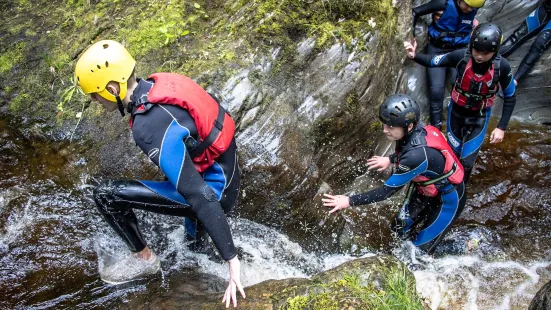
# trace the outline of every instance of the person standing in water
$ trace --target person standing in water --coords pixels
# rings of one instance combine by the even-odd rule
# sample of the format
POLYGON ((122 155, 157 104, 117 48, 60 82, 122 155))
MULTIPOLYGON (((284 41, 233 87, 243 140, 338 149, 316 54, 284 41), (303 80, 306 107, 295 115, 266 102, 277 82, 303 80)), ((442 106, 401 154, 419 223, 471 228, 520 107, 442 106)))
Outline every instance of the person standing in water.
POLYGON ((465 169, 465 183, 468 182, 487 130, 495 97, 500 86, 504 94, 504 100, 501 118, 497 126, 490 135, 490 143, 499 143, 503 141, 506 129, 513 112, 516 102, 515 92, 516 88, 510 66, 507 60, 498 54, 502 38, 502 31, 496 24, 484 23, 475 28, 471 37, 469 47, 440 55, 429 55, 416 52, 417 41, 404 42, 407 57, 426 67, 456 67, 458 74, 451 95, 451 100, 448 107, 447 128, 447 134, 448 142, 461 161, 465 169))
POLYGON ((237 307, 236 289, 246 298, 240 279, 240 264, 225 214, 236 205, 240 183, 240 174, 237 164, 237 149, 234 137, 235 124, 231 118, 214 98, 188 77, 169 73, 156 73, 145 79, 136 79, 134 71, 136 61, 120 43, 108 39, 91 45, 80 57, 76 64, 75 73, 79 86, 94 101, 99 102, 109 113, 118 110, 123 117, 127 111, 130 115, 130 125, 135 142, 162 171, 169 180, 164 182, 129 180, 108 180, 95 188, 93 196, 97 206, 104 219, 122 239, 132 253, 103 272, 101 279, 107 283, 118 284, 156 273, 160 270, 160 261, 147 244, 139 228, 134 208, 167 215, 186 217, 197 221, 198 230, 192 222, 188 222, 186 226, 189 235, 193 238, 199 238, 203 231, 208 233, 223 259, 229 263, 229 283, 223 298, 227 308, 232 300, 237 307))
POLYGON ((407 95, 399 94, 388 97, 379 108, 379 117, 383 125, 383 131, 389 141, 396 142, 394 153, 389 156, 374 156, 368 160, 369 169, 385 170, 393 164, 394 172, 382 187, 361 194, 350 196, 324 194, 323 205, 331 208, 330 214, 349 207, 363 205, 385 200, 409 183, 406 199, 391 228, 402 237, 411 239, 414 244, 431 255, 464 209, 466 199, 463 181, 464 170, 442 133, 435 127, 430 125, 426 126, 420 122, 420 109, 417 103, 407 95))
MULTIPOLYGON (((485 0, 433 0, 425 4, 417 7, 413 9, 413 35, 415 36, 415 30, 417 21, 420 16, 432 13, 433 21, 428 28, 428 35, 429 41, 427 47, 427 54, 438 54, 447 53, 459 49, 464 48, 468 45, 473 27, 478 23, 475 17, 479 8, 484 5, 485 0)), ((432 67, 427 69, 427 75, 429 90, 430 114, 430 123, 434 126, 441 130, 442 128, 442 118, 446 79, 446 70, 453 81, 457 71, 453 68, 432 67)))

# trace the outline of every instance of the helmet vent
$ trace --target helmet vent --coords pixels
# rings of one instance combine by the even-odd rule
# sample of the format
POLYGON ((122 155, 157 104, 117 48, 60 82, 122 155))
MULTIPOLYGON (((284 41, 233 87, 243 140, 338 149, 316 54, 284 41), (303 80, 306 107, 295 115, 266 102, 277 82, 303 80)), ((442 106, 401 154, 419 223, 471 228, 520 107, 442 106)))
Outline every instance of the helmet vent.
POLYGON ((405 109, 407 109, 407 107, 406 103, 402 101, 403 102, 401 102, 405 109))
POLYGON ((106 49, 109 47, 109 44, 105 43, 107 44, 103 44, 103 48, 106 49))
POLYGON ((95 72, 91 69, 90 71, 93 73, 95 72))
POLYGON ((399 116, 398 115, 394 113, 390 113, 390 116, 394 118, 398 118, 399 116))
POLYGON ((399 112, 403 111, 399 108, 401 107, 396 106, 394 107, 396 111, 397 110, 399 112))
POLYGON ((102 69, 101 68, 98 64, 97 67, 98 69, 102 69))
POLYGON ((80 79, 77 75, 77 79, 79 83, 80 81, 80 79))
POLYGON ((105 67, 108 67, 109 65, 107 60, 105 63, 105 67))

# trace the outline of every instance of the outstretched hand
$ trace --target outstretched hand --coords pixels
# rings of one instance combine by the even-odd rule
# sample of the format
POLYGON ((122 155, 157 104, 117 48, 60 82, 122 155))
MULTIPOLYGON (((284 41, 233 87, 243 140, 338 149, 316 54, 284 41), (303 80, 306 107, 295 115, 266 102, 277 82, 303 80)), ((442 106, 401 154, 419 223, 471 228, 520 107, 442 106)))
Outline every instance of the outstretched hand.
POLYGON ((390 165, 391 164, 390 159, 389 157, 375 156, 374 156, 367 160, 368 168, 368 170, 377 169, 377 171, 383 171, 387 169, 390 165))
POLYGON ((348 196, 340 195, 333 195, 325 194, 323 195, 327 198, 322 199, 323 205, 327 207, 333 207, 333 208, 329 213, 331 214, 339 210, 344 209, 350 206, 349 198, 348 196))
POLYGON ((495 128, 492 132, 490 138, 490 143, 493 144, 502 142, 504 138, 505 132, 504 130, 497 128, 495 128))
POLYGON ((410 41, 404 41, 404 47, 406 51, 406 54, 409 59, 411 59, 415 58, 416 53, 417 43, 415 38, 414 38, 410 41))
POLYGON ((228 261, 229 265, 229 271, 230 275, 229 284, 225 292, 222 302, 223 303, 225 302, 227 309, 229 306, 231 301, 233 301, 233 306, 237 307, 236 289, 238 290, 243 298, 246 298, 246 296, 242 285, 240 281, 240 262, 236 255, 235 257, 228 261))

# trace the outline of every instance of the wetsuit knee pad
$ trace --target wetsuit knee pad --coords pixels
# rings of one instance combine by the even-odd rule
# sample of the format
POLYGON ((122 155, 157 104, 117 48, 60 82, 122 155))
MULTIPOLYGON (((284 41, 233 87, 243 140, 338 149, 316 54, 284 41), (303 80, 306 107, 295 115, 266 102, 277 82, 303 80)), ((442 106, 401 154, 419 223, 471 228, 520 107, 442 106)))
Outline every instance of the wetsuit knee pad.
POLYGON ((545 30, 540 33, 535 40, 530 49, 527 55, 525 60, 527 64, 532 65, 541 57, 550 41, 551 37, 551 29, 545 30))
POLYGON ((218 201, 218 196, 210 186, 206 185, 204 185, 201 190, 201 192, 203 196, 207 201, 212 202, 218 201))
POLYGON ((110 181, 104 181, 94 188, 93 193, 93 198, 99 211, 103 213, 113 213, 121 211, 114 202, 115 200, 114 189, 115 191, 116 186, 114 186, 113 181, 109 180, 110 181))

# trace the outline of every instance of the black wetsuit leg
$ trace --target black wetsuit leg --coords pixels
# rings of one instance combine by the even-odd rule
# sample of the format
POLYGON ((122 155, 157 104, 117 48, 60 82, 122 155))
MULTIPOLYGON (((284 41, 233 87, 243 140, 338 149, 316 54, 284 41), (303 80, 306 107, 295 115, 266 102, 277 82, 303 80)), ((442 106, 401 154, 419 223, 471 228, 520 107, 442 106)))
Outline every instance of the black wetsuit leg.
POLYGON ((450 184, 446 185, 443 191, 444 194, 439 194, 434 197, 429 197, 422 195, 416 190, 412 196, 411 201, 401 212, 396 218, 393 223, 391 229, 404 239, 407 238, 411 239, 413 243, 421 249, 431 254, 460 215, 464 208, 466 200, 466 194, 463 182, 454 187, 450 184))
MULTIPOLYGON (((427 70, 427 75, 429 90, 430 112, 430 124, 441 130, 442 124, 443 103, 445 94, 446 76, 447 70, 451 75, 454 81, 456 73, 456 68, 434 67, 429 67, 427 70)), ((427 46, 427 54, 434 55, 442 54, 450 52, 450 50, 439 48, 429 42, 427 46)))
POLYGON ((544 3, 534 10, 521 24, 518 28, 514 30, 512 34, 504 41, 500 48, 499 52, 502 56, 507 57, 510 55, 519 47, 525 42, 540 32, 546 25, 551 19, 551 15, 546 7, 547 5, 544 3))
POLYGON ((487 108, 484 112, 468 110, 457 105, 452 100, 448 108, 447 132, 448 142, 460 160, 465 170, 464 184, 468 182, 476 159, 483 143, 491 113, 491 108, 487 108))
POLYGON ((514 77, 517 82, 521 80, 524 75, 530 71, 530 70, 539 59, 544 52, 551 41, 551 22, 549 22, 545 28, 545 29, 540 32, 532 44, 528 52, 520 63, 516 73, 514 77))
POLYGON ((464 183, 461 183, 454 188, 452 192, 434 197, 427 197, 427 207, 425 208, 423 224, 413 242, 421 249, 425 251, 429 254, 432 254, 462 212, 466 202, 466 195, 464 183), (442 223, 437 222, 442 221, 442 223))
MULTIPOLYGON (((132 209, 138 209, 168 215, 188 217, 193 219, 197 218, 192 209, 169 181, 157 183, 168 189, 167 191, 161 191, 156 188, 151 187, 149 181, 125 180, 109 181, 101 183, 94 191, 94 199, 101 214, 109 224, 123 240, 131 251, 138 252, 144 249, 147 245, 138 227, 137 219, 132 209)), ((217 165, 222 168, 225 182, 220 201, 223 209, 226 214, 236 205, 240 183, 240 177, 237 162, 236 144, 234 140, 226 152, 219 157, 213 166, 217 165)), ((208 168, 203 175, 205 182, 209 184, 210 175, 208 168)), ((217 227, 212 227, 213 233, 217 234, 217 227)), ((215 179, 221 176, 213 174, 215 179)))

